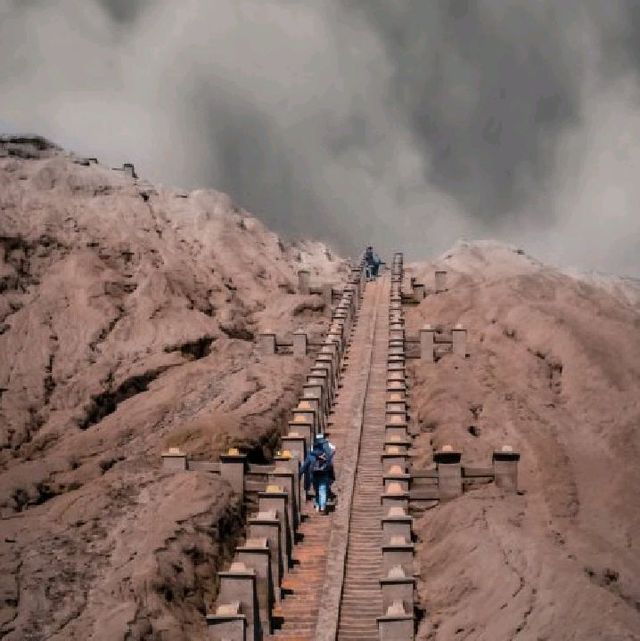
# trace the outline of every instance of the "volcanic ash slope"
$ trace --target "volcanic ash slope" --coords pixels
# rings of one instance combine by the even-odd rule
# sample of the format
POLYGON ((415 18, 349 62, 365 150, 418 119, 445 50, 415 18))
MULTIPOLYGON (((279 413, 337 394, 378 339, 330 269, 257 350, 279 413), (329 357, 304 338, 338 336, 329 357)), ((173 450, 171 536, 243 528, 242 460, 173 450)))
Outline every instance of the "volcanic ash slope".
POLYGON ((246 445, 258 459, 272 450, 309 362, 291 357, 259 358, 252 340, 257 332, 272 329, 285 336, 300 326, 316 336, 326 322, 321 297, 295 295, 297 269, 308 266, 317 282, 341 282, 344 265, 319 244, 288 246, 221 193, 209 191, 182 192, 159 188, 67 153, 38 137, 0 137, 0 508, 2 516, 0 636, 8 641, 89 639, 110 641, 146 639, 185 640, 205 639, 204 615, 215 589, 215 572, 231 552, 240 514, 225 484, 200 473, 162 474, 159 453, 171 445, 212 459, 227 445, 246 445))
POLYGON ((503 496, 491 486, 468 492, 463 497, 429 511, 416 523, 419 536, 420 598, 426 612, 419 639, 621 640, 640 639, 640 288, 638 280, 592 275, 566 274, 531 259, 519 250, 492 242, 460 243, 433 265, 412 265, 412 273, 431 285, 434 266, 449 270, 449 291, 428 297, 408 314, 412 333, 425 323, 447 326, 461 322, 469 331, 468 359, 461 363, 446 355, 433 366, 415 365, 414 413, 420 423, 417 466, 429 464, 433 449, 448 443, 463 451, 463 463, 479 467, 490 465, 492 451, 506 444, 521 452, 519 495, 503 496))

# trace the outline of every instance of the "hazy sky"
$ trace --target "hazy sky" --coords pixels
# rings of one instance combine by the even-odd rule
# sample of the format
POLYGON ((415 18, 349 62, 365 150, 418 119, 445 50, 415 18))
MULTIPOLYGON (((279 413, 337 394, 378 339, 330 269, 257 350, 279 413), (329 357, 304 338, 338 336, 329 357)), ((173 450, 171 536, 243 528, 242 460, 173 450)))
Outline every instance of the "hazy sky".
POLYGON ((541 258, 560 264, 640 275, 640 0, 145 0, 0 0, 0 128, 38 132, 75 151, 98 156, 106 163, 135 162, 140 175, 175 186, 219 188, 281 233, 325 238, 342 252, 354 252, 370 241, 386 251, 403 248, 411 258, 429 256, 450 246, 458 238, 496 238, 517 244, 541 258))

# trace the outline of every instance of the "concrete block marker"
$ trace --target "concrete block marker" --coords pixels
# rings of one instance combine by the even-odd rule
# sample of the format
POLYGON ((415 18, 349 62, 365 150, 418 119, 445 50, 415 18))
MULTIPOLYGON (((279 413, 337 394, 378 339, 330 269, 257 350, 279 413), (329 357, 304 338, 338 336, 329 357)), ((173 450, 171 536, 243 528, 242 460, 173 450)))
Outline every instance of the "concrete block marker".
POLYGON ((395 445, 387 445, 381 455, 381 458, 383 466, 383 472, 384 474, 388 473, 391 468, 398 466, 404 472, 406 472, 408 468, 410 458, 408 453, 399 446, 395 445))
POLYGON ((303 392, 302 396, 304 399, 315 400, 325 415, 330 409, 330 404, 327 392, 325 386, 322 381, 317 383, 311 383, 308 376, 307 381, 303 386, 303 392))
POLYGON ((401 442, 404 442, 410 440, 410 437, 407 424, 404 422, 396 424, 392 423, 387 423, 385 426, 385 442, 392 442, 397 439, 401 442))
POLYGON ((310 295, 310 270, 303 269, 298 271, 298 293, 305 295, 310 295))
POLYGON ((403 392, 407 390, 407 385, 405 379, 401 378, 400 380, 393 379, 388 381, 387 386, 387 391, 391 392, 398 391, 403 391, 403 392))
POLYGON ((395 507, 399 507, 406 511, 408 510, 409 504, 409 493, 404 489, 400 483, 392 482, 385 487, 384 492, 381 496, 381 502, 383 511, 388 511, 389 508, 395 507))
POLYGON ((234 491, 238 493, 240 497, 244 497, 246 462, 247 458, 245 454, 241 454, 236 448, 230 448, 226 454, 220 455, 220 476, 230 484, 234 491))
POLYGON ((283 552, 283 569, 286 575, 291 565, 293 540, 288 517, 288 494, 279 486, 269 485, 264 492, 258 492, 258 508, 259 512, 275 512, 279 521, 280 537, 280 547, 283 552))
POLYGON ((307 451, 311 449, 313 442, 313 438, 315 434, 314 425, 312 420, 310 421, 306 419, 303 415, 299 414, 298 416, 294 415, 293 420, 288 423, 289 432, 295 432, 301 435, 305 439, 307 451))
POLYGON ((172 471, 184 471, 188 469, 187 454, 176 447, 170 447, 167 451, 162 453, 162 466, 163 470, 172 471))
POLYGON ((397 601, 388 607, 385 615, 377 619, 379 635, 379 641, 413 641, 414 637, 414 621, 413 612, 407 612, 404 607, 402 601, 397 601))
POLYGON ((516 492, 518 488, 518 463, 521 455, 509 446, 505 445, 500 450, 493 453, 493 465, 495 482, 496 486, 508 492, 516 492))
POLYGON ((461 324, 457 324, 452 331, 452 335, 453 353, 461 358, 466 358, 467 352, 467 331, 461 324))
POLYGON ((247 632, 247 620, 246 616, 242 611, 241 603, 238 601, 233 601, 235 602, 218 605, 214 614, 206 614, 206 620, 208 631, 207 638, 213 641, 248 641, 247 632))
POLYGON ((414 554, 414 545, 410 540, 401 535, 392 535, 388 542, 383 544, 382 549, 383 567, 383 576, 388 574, 389 571, 396 566, 401 566, 405 575, 409 576, 413 576, 414 554))
POLYGON ((306 333, 302 330, 297 330, 293 335, 293 353, 295 357, 303 357, 307 355, 308 349, 308 338, 306 333))
MULTIPOLYGON (((239 608, 246 618, 246 639, 250 641, 259 641, 263 637, 258 604, 256 585, 256 574, 254 570, 247 568, 243 563, 233 562, 229 570, 218 573, 220 584, 217 604, 231 606, 231 611, 238 602, 239 608)), ((215 628, 216 621, 214 616, 207 616, 207 625, 215 628)), ((217 637, 222 641, 225 637, 217 637)), ((214 630, 210 631, 215 634, 214 630)))
POLYGON ((426 363, 434 363, 435 330, 431 327, 433 326, 427 324, 420 331, 420 360, 426 363))
POLYGON ((333 288, 331 284, 326 284, 322 286, 322 296, 324 301, 326 313, 330 316, 332 312, 333 296, 333 288))
POLYGON ((272 630, 272 610, 275 602, 273 578, 271 573, 270 552, 267 538, 248 538, 243 546, 236 548, 236 561, 243 564, 254 571, 256 576, 256 595, 263 634, 270 634, 272 630))
POLYGON ((133 163, 123 163, 122 170, 124 174, 128 177, 133 179, 137 179, 138 177, 136 173, 135 168, 133 163))
POLYGON ((258 349, 261 354, 268 356, 276 354, 276 336, 274 332, 270 331, 267 331, 258 335, 258 349))
POLYGON ((414 607, 414 602, 415 578, 406 574, 402 565, 396 565, 391 568, 385 577, 380 579, 380 583, 383 596, 383 610, 386 612, 396 602, 402 602, 403 607, 406 612, 412 612, 414 607))
POLYGON ((408 492, 411 476, 399 465, 393 465, 383 475, 384 488, 387 489, 393 484, 398 484, 404 492, 408 492))
POLYGON ((293 542, 295 538, 295 531, 298 527, 299 523, 299 515, 297 502, 298 490, 298 475, 291 470, 276 467, 273 472, 269 475, 269 486, 273 486, 280 487, 287 495, 287 505, 288 519, 291 532, 291 538, 293 542))
POLYGON ((285 573, 284 565, 286 561, 283 549, 281 545, 280 522, 276 512, 272 511, 261 511, 248 519, 248 537, 252 539, 266 539, 270 552, 270 557, 271 571, 274 587, 274 596, 276 601, 280 601, 281 597, 280 587, 285 573))
POLYGON ((451 445, 443 445, 441 449, 434 454, 434 460, 437 466, 438 478, 438 484, 440 501, 447 501, 461 496, 463 491, 461 461, 461 453, 453 449, 451 445))
POLYGON ((383 543, 390 544, 393 537, 401 537, 408 541, 411 540, 412 534, 413 518, 400 506, 389 507, 381 522, 383 537, 383 543))

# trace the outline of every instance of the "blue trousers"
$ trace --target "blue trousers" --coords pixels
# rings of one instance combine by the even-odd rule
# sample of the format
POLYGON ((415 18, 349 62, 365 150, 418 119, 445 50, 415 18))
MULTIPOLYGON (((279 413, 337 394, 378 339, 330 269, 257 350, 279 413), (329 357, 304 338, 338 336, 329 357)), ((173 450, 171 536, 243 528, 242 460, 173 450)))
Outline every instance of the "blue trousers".
POLYGON ((322 510, 326 509, 328 490, 330 478, 328 473, 324 472, 320 473, 314 473, 312 479, 315 493, 314 504, 322 510))

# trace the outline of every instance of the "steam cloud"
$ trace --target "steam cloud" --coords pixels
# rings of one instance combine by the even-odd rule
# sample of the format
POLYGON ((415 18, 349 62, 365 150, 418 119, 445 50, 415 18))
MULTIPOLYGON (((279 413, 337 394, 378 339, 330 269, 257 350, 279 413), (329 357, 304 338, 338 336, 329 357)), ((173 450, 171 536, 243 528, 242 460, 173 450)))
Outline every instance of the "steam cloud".
POLYGON ((229 192, 237 202, 286 235, 323 237, 343 252, 354 252, 369 241, 385 252, 402 247, 410 257, 424 257, 443 250, 459 237, 492 237, 513 242, 552 262, 640 275, 640 4, 635 0, 345 0, 328 3, 311 0, 24 0, 0 0, 0 127, 40 132, 65 146, 110 163, 133 161, 145 177, 186 187, 207 186, 229 192))

